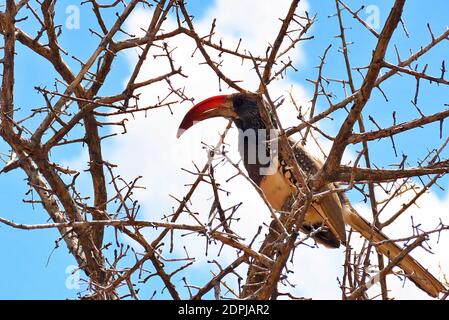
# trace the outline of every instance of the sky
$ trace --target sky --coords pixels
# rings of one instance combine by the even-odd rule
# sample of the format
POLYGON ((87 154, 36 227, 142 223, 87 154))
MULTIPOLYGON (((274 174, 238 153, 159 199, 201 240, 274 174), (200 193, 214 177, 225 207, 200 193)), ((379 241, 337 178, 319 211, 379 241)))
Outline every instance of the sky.
MULTIPOLYGON (((142 175, 142 184, 147 187, 136 195, 142 205, 142 219, 157 220, 164 214, 170 213, 175 203, 168 194, 182 196, 186 189, 183 185, 192 181, 192 176, 180 169, 193 168, 192 163, 204 164, 205 154, 201 142, 215 144, 227 122, 218 119, 210 120, 193 128, 178 141, 175 137, 177 126, 191 104, 183 103, 173 108, 173 115, 168 109, 156 109, 145 116, 138 116, 128 122, 128 133, 106 140, 104 147, 105 158, 119 165, 120 174, 129 179, 142 175)), ((67 299, 77 297, 76 277, 70 274, 75 262, 63 244, 55 249, 56 230, 22 231, 0 225, 0 273, 9 275, 0 279, 0 299, 13 298, 67 299)), ((244 47, 252 52, 264 53, 268 42, 272 42, 280 25, 279 18, 285 15, 288 1, 261 1, 191 0, 187 6, 195 16, 196 26, 200 33, 206 34, 213 19, 217 18, 216 39, 222 39, 224 44, 236 44, 241 37, 244 47)), ((329 78, 345 77, 344 65, 339 52, 340 40, 335 37, 338 32, 334 0, 301 2, 301 9, 317 15, 317 21, 311 31, 315 38, 300 45, 289 55, 298 71, 289 73, 285 78, 275 82, 270 89, 274 97, 292 95, 305 107, 313 93, 313 86, 305 79, 315 79, 320 57, 330 42, 332 46, 324 71, 329 78)), ((295 283, 294 295, 337 300, 341 294, 336 279, 342 275, 343 251, 303 247, 295 253, 294 272, 290 280, 295 283)), ((426 25, 429 21, 436 36, 446 29, 445 0, 433 0, 429 2, 407 1, 404 18, 410 38, 405 37, 402 30, 398 29, 392 41, 398 47, 401 57, 406 58, 410 50, 415 51, 430 40, 426 25)), ((184 36, 170 42, 176 63, 189 75, 189 79, 173 78, 174 85, 182 87, 197 101, 219 93, 217 79, 202 62, 198 54, 192 55, 194 44, 184 36)), ((81 58, 87 58, 99 42, 89 31, 94 19, 89 9, 75 1, 63 1, 57 9, 57 19, 64 26, 60 45, 81 58), (80 8, 80 28, 68 29, 66 21, 74 8, 80 8)), ((19 45, 16 68, 16 105, 22 107, 24 113, 44 103, 33 87, 38 86, 53 86, 55 75, 46 63, 19 45)), ((395 77, 383 85, 388 94, 387 102, 377 90, 366 107, 365 116, 373 115, 379 124, 386 126, 392 123, 391 112, 397 110, 398 122, 420 116, 409 102, 413 99, 415 82, 413 78, 395 77)), ((425 156, 427 148, 438 148, 440 143, 438 125, 432 125, 411 135, 405 134, 395 138, 400 157, 391 156, 389 140, 370 144, 372 160, 383 167, 400 162, 402 152, 407 153, 410 165, 425 156)), ((32 208, 22 201, 28 190, 22 173, 16 171, 0 175, 0 199, 4 205, 0 216, 22 223, 43 223, 48 218, 39 207, 32 208)), ((226 206, 243 201, 237 229, 240 234, 253 235, 262 222, 270 220, 269 213, 256 193, 242 177, 223 185, 231 194, 221 199, 226 206)), ((448 209, 449 197, 446 190, 435 188, 409 212, 425 228, 432 229, 448 209)), ((352 27, 346 31, 348 40, 355 43, 350 47, 352 65, 361 67, 368 65, 376 39, 346 13, 343 18, 352 27)), ((109 79, 101 93, 106 95, 122 90, 130 75, 137 56, 137 50, 129 50, 118 56, 109 79)), ((438 241, 432 241, 433 256, 417 249, 414 253, 438 277, 449 271, 449 262, 444 251, 449 241, 444 234, 438 241)), ((440 111, 449 100, 449 94, 436 86, 422 83, 419 104, 426 114, 440 111)), ((393 1, 352 1, 350 6, 354 9, 365 3, 361 16, 378 28, 384 23, 393 1)), ((258 80, 249 64, 241 64, 239 60, 227 56, 222 69, 233 78, 243 80, 242 85, 248 89, 257 88, 258 80)), ((198 257, 192 270, 198 271, 192 280, 200 284, 206 280, 200 275, 212 268, 205 263, 217 248, 212 248, 209 257, 204 256, 204 242, 189 237, 189 253, 198 257)), ((52 158, 80 171, 86 168, 86 150, 70 147, 53 153, 52 158)), ((419 66, 429 63, 428 73, 439 76, 441 61, 447 58, 448 45, 438 46, 419 66)), ((391 280, 394 297, 416 299, 427 298, 407 282, 403 289, 401 281, 391 280)), ((125 24, 130 33, 138 34, 145 28, 151 14, 148 10, 136 12, 125 24)), ((210 190, 203 186, 193 200, 194 209, 206 218, 210 208, 210 190)), ((138 78, 144 80, 164 72, 167 64, 148 58, 138 78)), ((398 237, 410 232, 410 215, 404 215, 396 224, 385 231, 390 235, 398 237)), ((142 91, 141 103, 151 105, 166 89, 156 85, 142 91)), ((298 121, 288 100, 279 111, 285 127, 293 125, 298 121)), ((324 121, 320 126, 331 134, 335 134, 345 113, 338 113, 334 121, 324 121)), ((359 195, 352 192, 351 199, 362 215, 370 216, 370 211, 359 195)), ((228 138, 230 156, 237 161, 236 131, 232 129, 228 138)), ((222 165, 217 172, 217 179, 224 181, 235 173, 229 165, 222 165)), ((225 250, 220 257, 221 263, 230 262, 236 256, 232 250, 225 250)), ((392 204, 385 216, 392 214, 410 195, 406 195, 392 204)), ((89 176, 83 174, 78 186, 88 195, 89 176)), ((329 85, 337 100, 345 95, 337 85, 329 85)), ((343 161, 353 160, 358 148, 349 148, 343 161)), ((175 21, 170 17, 163 26, 168 30, 175 28, 175 21)), ((393 63, 397 61, 395 51, 390 49, 386 58, 393 63)), ((22 27, 31 33, 36 25, 25 21, 22 27)), ((308 149, 320 157, 320 151, 310 142, 308 149)), ((66 58, 72 68, 79 68, 77 61, 66 58)), ((378 198, 386 198, 384 193, 378 189, 378 198)), ((441 187, 447 187, 447 180, 442 180, 441 187)), ((328 150, 330 145, 323 142, 323 149, 328 150)), ((367 121, 368 130, 376 128, 367 121)), ((356 84, 363 80, 356 74, 356 84)), ((180 254, 181 248, 175 248, 175 254, 180 254)), ((160 285, 156 280, 152 285, 156 287, 160 285)), ((375 285, 370 294, 379 289, 375 285)), ((114 128, 103 128, 106 133, 114 128)), ((224 93, 233 92, 224 87, 224 93)), ((318 108, 326 106, 323 100, 318 108)), ((3 153, 6 147, 0 144, 3 153)))

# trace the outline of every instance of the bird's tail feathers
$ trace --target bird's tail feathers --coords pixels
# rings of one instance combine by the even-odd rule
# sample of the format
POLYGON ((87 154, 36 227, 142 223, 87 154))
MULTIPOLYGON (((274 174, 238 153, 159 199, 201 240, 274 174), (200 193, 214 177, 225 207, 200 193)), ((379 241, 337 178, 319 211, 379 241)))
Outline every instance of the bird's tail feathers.
MULTIPOLYGON (((341 199, 345 206, 344 215, 345 223, 352 227, 356 231, 369 241, 377 245, 380 252, 391 260, 393 260, 401 254, 402 250, 395 242, 389 241, 390 239, 384 234, 373 226, 361 216, 357 212, 346 199, 341 199)), ((404 272, 411 281, 428 294, 433 297, 438 297, 439 294, 447 290, 442 283, 438 280, 417 261, 409 255, 407 255, 397 264, 404 272)))

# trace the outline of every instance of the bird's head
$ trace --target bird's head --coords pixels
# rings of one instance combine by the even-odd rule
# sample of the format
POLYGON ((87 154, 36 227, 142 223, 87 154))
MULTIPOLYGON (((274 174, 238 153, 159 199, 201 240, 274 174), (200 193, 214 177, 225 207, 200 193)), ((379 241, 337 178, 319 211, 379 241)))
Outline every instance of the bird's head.
POLYGON ((258 105, 258 101, 256 97, 252 95, 239 93, 234 93, 236 94, 214 96, 202 101, 191 108, 184 117, 179 127, 177 135, 178 138, 187 130, 195 124, 204 120, 215 117, 222 117, 233 120, 237 127, 242 130, 253 129, 264 129, 265 127, 261 119, 258 105))

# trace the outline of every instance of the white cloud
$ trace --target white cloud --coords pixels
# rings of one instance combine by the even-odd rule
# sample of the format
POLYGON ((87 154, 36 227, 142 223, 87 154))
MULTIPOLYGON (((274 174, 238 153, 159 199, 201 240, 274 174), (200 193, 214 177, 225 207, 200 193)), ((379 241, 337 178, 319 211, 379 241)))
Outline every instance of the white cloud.
MULTIPOLYGON (((238 1, 238 8, 236 8, 236 1, 218 0, 209 8, 201 22, 205 22, 206 28, 214 18, 217 18, 217 32, 225 43, 237 44, 238 39, 242 38, 242 43, 247 50, 254 52, 264 53, 266 48, 273 42, 280 27, 282 22, 279 18, 284 18, 290 6, 291 1, 277 1, 273 6, 273 1, 267 0, 252 0, 238 1)), ((303 57, 302 51, 297 50, 290 52, 290 56, 298 63, 303 57)), ((303 12, 308 10, 308 5, 306 1, 301 1, 299 12, 303 12)))

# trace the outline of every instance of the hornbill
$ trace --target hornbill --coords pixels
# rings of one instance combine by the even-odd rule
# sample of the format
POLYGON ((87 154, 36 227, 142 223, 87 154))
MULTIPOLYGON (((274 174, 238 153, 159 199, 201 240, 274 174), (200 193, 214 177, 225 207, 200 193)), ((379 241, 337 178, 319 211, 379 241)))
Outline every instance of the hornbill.
MULTIPOLYGON (((274 166, 274 170, 264 170, 268 163, 259 160, 259 156, 253 156, 249 153, 264 154, 270 154, 270 141, 269 126, 262 120, 260 103, 266 103, 261 99, 252 94, 240 93, 235 94, 214 96, 194 105, 185 116, 180 125, 177 134, 178 138, 188 129, 196 123, 214 117, 224 117, 232 120, 239 130, 239 141, 244 165, 250 178, 259 186, 272 208, 288 212, 292 208, 297 190, 297 184, 290 169, 280 154, 272 154, 269 165, 274 166), (252 130, 255 134, 245 134, 252 130)), ((302 231, 310 234, 318 242, 330 248, 338 248, 341 244, 346 244, 346 236, 345 225, 347 224, 369 241, 376 244, 381 253, 393 260, 401 254, 402 250, 397 244, 389 240, 387 236, 373 226, 357 213, 348 200, 345 194, 334 192, 326 192, 319 200, 313 201, 304 218, 302 226, 302 231)), ((410 255, 406 255, 398 264, 412 282, 431 296, 436 297, 446 289, 439 281, 414 259, 410 255)), ((301 145, 290 139, 290 143, 294 151, 299 167, 306 176, 310 177, 317 173, 322 166, 321 162, 306 151, 301 145)), ((327 191, 335 189, 335 184, 329 184, 319 191, 327 191)))

